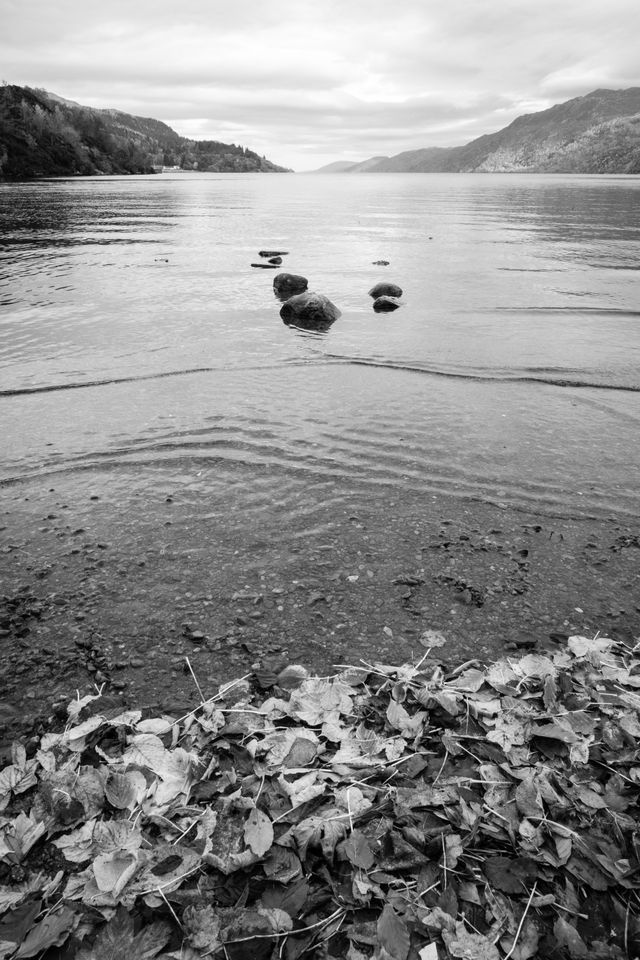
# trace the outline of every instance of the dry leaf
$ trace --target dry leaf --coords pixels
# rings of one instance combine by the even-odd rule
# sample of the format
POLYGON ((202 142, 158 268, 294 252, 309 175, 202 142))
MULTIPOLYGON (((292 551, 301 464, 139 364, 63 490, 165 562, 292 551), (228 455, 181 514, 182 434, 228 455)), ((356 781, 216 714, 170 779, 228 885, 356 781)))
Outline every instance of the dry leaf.
POLYGON ((244 834, 245 844, 250 847, 254 854, 259 857, 263 857, 266 852, 271 848, 274 838, 273 826, 269 817, 257 808, 253 808, 250 812, 244 827, 244 834))

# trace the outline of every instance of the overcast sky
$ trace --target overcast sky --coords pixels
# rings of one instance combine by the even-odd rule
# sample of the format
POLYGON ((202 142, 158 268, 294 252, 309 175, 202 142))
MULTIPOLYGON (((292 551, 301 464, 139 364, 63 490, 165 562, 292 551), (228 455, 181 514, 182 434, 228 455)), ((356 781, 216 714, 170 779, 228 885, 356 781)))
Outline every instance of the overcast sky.
POLYGON ((87 105, 113 108, 166 121, 183 136, 239 143, 295 170, 312 169, 334 160, 357 160, 419 147, 457 145, 504 126, 521 113, 536 111, 600 87, 640 86, 640 0, 340 0, 83 0, 0 0, 0 80, 42 88, 87 105))

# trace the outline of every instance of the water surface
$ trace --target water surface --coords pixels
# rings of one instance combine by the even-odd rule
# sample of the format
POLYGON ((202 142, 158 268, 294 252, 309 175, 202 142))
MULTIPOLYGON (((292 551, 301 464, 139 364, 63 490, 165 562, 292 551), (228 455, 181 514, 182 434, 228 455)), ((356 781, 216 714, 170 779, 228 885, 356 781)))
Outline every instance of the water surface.
POLYGON ((161 471, 225 496, 233 477, 233 498, 242 497, 248 511, 263 509, 263 497, 314 477, 331 476, 348 491, 355 485, 392 485, 413 493, 441 491, 519 506, 539 505, 566 515, 638 515, 640 348, 640 177, 410 175, 177 175, 155 177, 81 179, 1 186, 0 345, 0 408, 6 440, 0 460, 1 478, 22 481, 89 470, 111 483, 117 470, 161 471), (261 248, 288 250, 283 269, 304 275, 340 307, 343 315, 327 334, 315 334, 284 327, 272 289, 273 272, 250 267, 261 248), (403 287, 403 307, 392 314, 374 314, 366 291, 381 278, 403 287))

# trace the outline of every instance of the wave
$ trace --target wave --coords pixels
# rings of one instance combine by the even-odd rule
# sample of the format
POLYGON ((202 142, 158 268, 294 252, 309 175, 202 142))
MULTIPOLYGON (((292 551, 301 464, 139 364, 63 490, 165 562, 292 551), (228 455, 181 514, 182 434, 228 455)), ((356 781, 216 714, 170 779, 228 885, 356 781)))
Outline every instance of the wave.
POLYGON ((320 365, 324 362, 331 365, 351 365, 401 371, 421 375, 478 382, 538 384, 566 388, 584 388, 609 391, 640 392, 640 384, 618 383, 581 377, 571 370, 563 374, 543 368, 526 368, 522 370, 496 372, 479 370, 454 369, 397 361, 363 357, 351 357, 339 354, 324 353, 311 360, 288 360, 272 364, 246 365, 236 367, 208 366, 135 375, 37 386, 0 389, 0 397, 10 397, 99 387, 207 373, 235 370, 260 370, 296 366, 320 365))

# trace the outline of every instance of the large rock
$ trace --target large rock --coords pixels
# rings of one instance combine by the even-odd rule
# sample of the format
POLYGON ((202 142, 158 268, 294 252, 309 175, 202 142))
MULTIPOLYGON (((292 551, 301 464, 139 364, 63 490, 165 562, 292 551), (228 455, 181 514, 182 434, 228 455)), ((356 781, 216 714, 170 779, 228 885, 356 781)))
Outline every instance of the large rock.
POLYGON ((369 292, 369 296, 375 299, 385 296, 397 298, 401 297, 403 292, 401 288, 396 284, 385 282, 378 282, 369 292))
POLYGON ((273 285, 276 296, 283 301, 288 299, 294 295, 306 291, 308 286, 308 280, 304 276, 287 273, 279 273, 274 278, 273 285))
POLYGON ((285 324, 311 330, 327 330, 341 315, 340 311, 326 296, 313 292, 306 292, 291 297, 283 305, 280 311, 280 315, 285 324))

